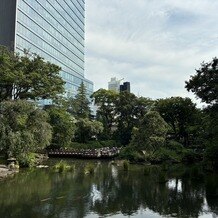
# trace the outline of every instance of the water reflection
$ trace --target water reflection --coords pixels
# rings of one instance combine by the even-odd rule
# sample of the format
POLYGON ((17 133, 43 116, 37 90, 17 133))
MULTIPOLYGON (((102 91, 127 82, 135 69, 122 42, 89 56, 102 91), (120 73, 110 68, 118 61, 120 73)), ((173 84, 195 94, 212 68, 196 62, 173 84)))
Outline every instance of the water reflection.
POLYGON ((33 217, 52 217, 71 218, 113 217, 117 218, 126 217, 150 217, 154 218, 159 217, 214 217, 218 216, 218 174, 204 174, 202 170, 198 167, 164 166, 165 167, 147 166, 131 166, 129 171, 124 171, 121 165, 108 162, 93 162, 95 165, 95 173, 87 176, 84 172, 85 165, 90 163, 86 161, 71 161, 76 167, 74 172, 60 174, 55 173, 51 170, 42 170, 24 171, 6 182, 0 182, 0 218, 33 217))

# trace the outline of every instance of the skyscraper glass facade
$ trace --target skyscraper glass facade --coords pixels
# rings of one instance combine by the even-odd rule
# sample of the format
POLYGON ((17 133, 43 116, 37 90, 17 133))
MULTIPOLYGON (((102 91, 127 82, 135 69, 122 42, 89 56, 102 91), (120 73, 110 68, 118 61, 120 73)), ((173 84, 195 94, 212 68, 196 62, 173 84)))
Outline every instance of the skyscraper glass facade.
POLYGON ((17 0, 16 12, 15 35, 15 51, 22 53, 24 49, 29 49, 31 53, 36 53, 45 58, 46 61, 49 61, 61 67, 63 69, 60 73, 62 77, 66 82, 65 88, 66 92, 66 97, 71 97, 75 95, 80 84, 83 81, 87 88, 88 93, 91 94, 93 90, 93 83, 90 81, 84 78, 84 22, 85 2, 81 0, 17 0))

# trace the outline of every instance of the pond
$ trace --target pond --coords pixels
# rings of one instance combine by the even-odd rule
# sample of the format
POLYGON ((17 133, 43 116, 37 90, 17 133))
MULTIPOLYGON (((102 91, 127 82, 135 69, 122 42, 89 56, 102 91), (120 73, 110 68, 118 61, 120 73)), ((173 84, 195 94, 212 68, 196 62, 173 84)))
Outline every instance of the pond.
MULTIPOLYGON (((218 175, 210 173, 204 174, 200 166, 185 167, 180 165, 168 166, 154 166, 130 165, 128 170, 124 170, 123 166, 121 162, 86 160, 67 160, 67 162, 76 168, 71 172, 57 173, 52 168, 46 169, 41 169, 23 170, 12 178, 0 182, 0 218, 41 218, 45 217, 66 218, 83 218, 112 217, 116 218, 129 217, 141 218, 178 217, 200 217, 205 218, 214 217, 218 217, 218 175), (94 174, 89 174, 83 173, 87 165, 94 165, 94 174)), ((53 165, 57 160, 51 159, 48 164, 53 165)))

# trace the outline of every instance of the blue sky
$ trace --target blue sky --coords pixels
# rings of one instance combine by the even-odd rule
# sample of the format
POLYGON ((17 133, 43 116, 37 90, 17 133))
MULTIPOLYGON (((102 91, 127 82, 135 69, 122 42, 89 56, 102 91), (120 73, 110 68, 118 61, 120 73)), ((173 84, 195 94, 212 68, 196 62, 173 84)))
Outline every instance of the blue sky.
POLYGON ((131 82, 131 91, 137 95, 153 98, 162 98, 174 96, 190 97, 194 100, 194 96, 186 91, 184 87, 184 81, 189 79, 189 77, 195 73, 195 69, 200 67, 201 61, 211 61, 213 57, 218 56, 218 0, 86 0, 86 58, 85 71, 86 77, 94 82, 95 90, 102 88, 107 88, 107 84, 111 77, 123 78, 127 81, 131 82))

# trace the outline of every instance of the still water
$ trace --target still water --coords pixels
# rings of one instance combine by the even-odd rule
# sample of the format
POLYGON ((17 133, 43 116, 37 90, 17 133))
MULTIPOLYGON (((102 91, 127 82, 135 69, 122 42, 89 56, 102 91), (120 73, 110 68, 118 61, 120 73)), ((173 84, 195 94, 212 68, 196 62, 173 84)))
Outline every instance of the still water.
MULTIPOLYGON (((146 218, 175 217, 190 217, 213 218, 218 217, 218 174, 205 174, 199 166, 190 167, 178 166, 153 166, 131 165, 128 171, 124 171, 122 164, 106 161, 88 161, 68 160, 68 163, 75 166, 75 171, 64 173, 56 173, 52 168, 44 169, 24 170, 12 178, 0 182, 0 218, 42 218, 46 217, 53 218, 101 218, 106 217, 121 218, 125 217, 146 218), (88 164, 94 164, 95 170, 93 174, 85 174, 84 170, 88 164)), ((50 160, 51 165, 57 160, 50 160)))

